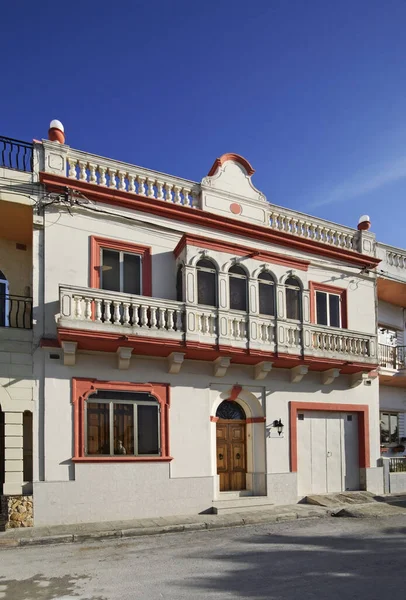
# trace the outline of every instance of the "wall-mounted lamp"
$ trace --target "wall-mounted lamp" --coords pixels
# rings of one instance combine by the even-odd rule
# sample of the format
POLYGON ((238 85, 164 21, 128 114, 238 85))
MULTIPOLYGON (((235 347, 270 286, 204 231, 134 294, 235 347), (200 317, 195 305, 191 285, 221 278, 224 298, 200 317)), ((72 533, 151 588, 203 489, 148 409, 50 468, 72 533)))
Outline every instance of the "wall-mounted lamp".
POLYGON ((275 419, 272 423, 271 428, 276 428, 279 436, 282 434, 284 428, 284 424, 282 423, 281 419, 277 420, 275 419))

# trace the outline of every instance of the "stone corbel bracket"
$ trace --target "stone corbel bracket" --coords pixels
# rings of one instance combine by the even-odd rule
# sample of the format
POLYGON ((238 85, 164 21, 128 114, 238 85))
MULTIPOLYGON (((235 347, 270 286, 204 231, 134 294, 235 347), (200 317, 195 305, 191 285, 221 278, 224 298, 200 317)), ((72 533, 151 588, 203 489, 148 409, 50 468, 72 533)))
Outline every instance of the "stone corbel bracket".
POLYGON ((298 365, 290 370, 290 373, 291 383, 300 383, 304 376, 308 373, 309 367, 306 365, 298 365))
POLYGON ((263 361, 255 365, 254 370, 254 379, 257 380, 263 380, 271 370, 272 368, 273 362, 263 361))
POLYGON ((357 387, 367 380, 368 380, 368 373, 360 372, 352 375, 350 381, 350 387, 353 388, 357 387))
POLYGON ((123 370, 124 370, 128 369, 130 365, 130 361, 133 349, 130 347, 118 347, 116 352, 117 356, 117 365, 118 369, 123 370))
POLYGON ((185 355, 184 353, 172 352, 168 357, 168 373, 173 374, 177 374, 180 372, 182 365, 184 361, 185 355))
POLYGON ((321 373, 321 380, 323 385, 329 385, 333 383, 336 378, 338 378, 338 377, 340 373, 340 369, 334 368, 332 368, 321 373))
POLYGON ((214 376, 217 377, 224 377, 226 374, 227 370, 230 365, 231 359, 230 357, 219 357, 213 361, 214 372, 214 376))
POLYGON ((75 366, 76 360, 77 342, 62 341, 61 344, 63 351, 63 361, 65 366, 75 366))

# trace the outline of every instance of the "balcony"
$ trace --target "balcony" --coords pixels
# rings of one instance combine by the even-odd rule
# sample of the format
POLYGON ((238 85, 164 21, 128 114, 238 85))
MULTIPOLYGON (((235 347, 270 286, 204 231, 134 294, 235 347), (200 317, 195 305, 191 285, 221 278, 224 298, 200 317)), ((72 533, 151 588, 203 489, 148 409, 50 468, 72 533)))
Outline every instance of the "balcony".
POLYGON ((379 344, 378 347, 379 375, 380 383, 386 385, 398 387, 406 387, 406 346, 392 346, 384 344, 379 344))
POLYGON ((0 136, 0 166, 9 169, 26 172, 32 172, 32 166, 33 144, 22 141, 0 136))
POLYGON ((0 295, 0 327, 5 327, 19 329, 32 329, 32 298, 30 297, 21 296, 6 294, 8 295, 0 295))
POLYGON ((260 360, 272 360, 275 366, 287 367, 308 362, 310 369, 321 370, 333 366, 345 373, 354 373, 376 364, 376 349, 375 336, 317 325, 277 320, 273 317, 219 309, 169 300, 124 294, 103 290, 67 286, 61 285, 60 290, 60 314, 57 322, 59 342, 74 343, 80 349, 86 350, 117 351, 119 347, 132 346, 134 353, 157 356, 166 356, 175 351, 185 353, 186 357, 213 361, 221 355, 229 355, 235 363, 256 364, 260 360))

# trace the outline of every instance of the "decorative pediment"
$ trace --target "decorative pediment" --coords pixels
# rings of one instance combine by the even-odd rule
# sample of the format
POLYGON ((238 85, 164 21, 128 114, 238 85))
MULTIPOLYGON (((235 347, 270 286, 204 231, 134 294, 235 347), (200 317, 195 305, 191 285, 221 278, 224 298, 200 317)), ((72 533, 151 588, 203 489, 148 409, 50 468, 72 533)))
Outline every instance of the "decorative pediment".
POLYGON ((254 170, 246 159, 236 154, 228 153, 216 159, 208 174, 202 181, 202 209, 204 210, 245 221, 262 224, 267 224, 269 206, 264 195, 256 189, 251 180, 254 170))

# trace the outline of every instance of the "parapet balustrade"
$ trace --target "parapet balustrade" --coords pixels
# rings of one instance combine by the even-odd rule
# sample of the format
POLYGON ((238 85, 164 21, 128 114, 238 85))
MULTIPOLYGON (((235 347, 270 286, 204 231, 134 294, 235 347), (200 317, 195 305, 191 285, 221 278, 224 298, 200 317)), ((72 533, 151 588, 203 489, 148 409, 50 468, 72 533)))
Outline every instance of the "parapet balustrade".
POLYGON ((105 188, 133 193, 140 196, 195 208, 199 207, 198 190, 193 182, 124 163, 91 155, 70 149, 67 158, 68 167, 67 176, 71 179, 87 182, 105 188))
POLYGON ((315 356, 369 362, 373 362, 376 357, 376 336, 340 329, 276 319, 270 316, 243 313, 239 311, 226 310, 163 299, 132 295, 96 289, 67 286, 60 286, 60 315, 58 321, 58 327, 106 332, 116 332, 126 335, 132 335, 184 341, 196 341, 200 343, 217 344, 233 347, 301 355, 302 353, 315 356))

